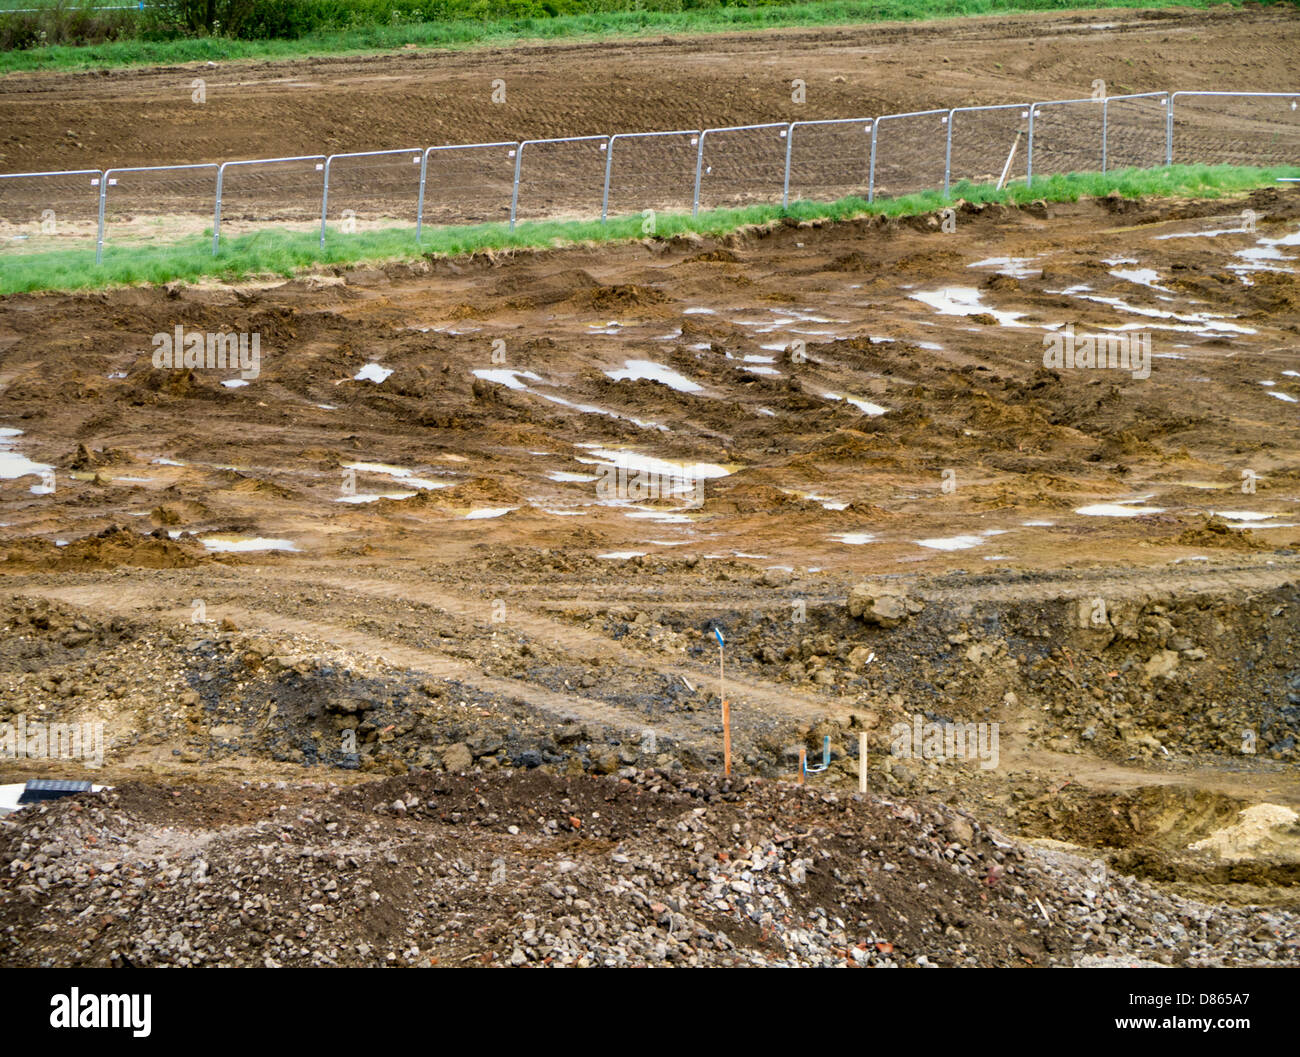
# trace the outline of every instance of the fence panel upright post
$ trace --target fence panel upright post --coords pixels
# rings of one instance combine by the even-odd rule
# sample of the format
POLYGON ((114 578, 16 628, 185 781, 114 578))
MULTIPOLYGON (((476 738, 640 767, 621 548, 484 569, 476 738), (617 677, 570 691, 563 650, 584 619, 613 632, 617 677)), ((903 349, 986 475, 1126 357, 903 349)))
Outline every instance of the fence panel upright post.
POLYGON ((954 117, 956 108, 950 110, 946 119, 947 128, 946 135, 944 186, 944 196, 948 197, 950 190, 950 183, 954 117))
POLYGON ((1108 108, 1109 98, 1104 96, 1102 100, 1103 105, 1102 112, 1102 142, 1101 171, 1103 174, 1107 171, 1108 151, 1108 108))
POLYGON ((1029 108, 1027 147, 1026 178, 1026 186, 1031 188, 1033 176, 1033 159, 1035 118, 1037 103, 1032 103, 1029 108))
POLYGON ((1166 166, 1172 166, 1173 162, 1174 109, 1174 100, 1179 93, 1175 92, 1169 95, 1166 122, 1166 166))
POLYGON ((426 177, 428 161, 428 150, 423 150, 421 154, 417 211, 416 244, 420 244, 422 232, 422 224, 426 184, 426 177))
POLYGON ((323 180, 322 190, 321 223, 319 246, 320 250, 324 251, 326 231, 326 223, 328 203, 330 165, 334 158, 333 154, 326 159, 323 180))
POLYGON ((213 235, 212 256, 217 257, 219 249, 219 245, 223 184, 225 168, 228 163, 222 163, 218 169, 216 183, 213 226, 213 235))
POLYGON ((872 121, 870 147, 869 174, 868 203, 874 202, 874 188, 877 151, 877 132, 879 120, 872 121))
POLYGON ((607 147, 606 167, 602 199, 601 222, 606 224, 607 218, 611 178, 612 172, 613 146, 619 134, 615 134, 610 137, 607 147))
POLYGON ((513 183, 509 228, 512 233, 515 229, 518 199, 519 193, 523 150, 528 141, 521 141, 517 150, 513 183))
POLYGON ((787 210, 789 206, 789 191, 791 172, 793 137, 794 126, 799 122, 792 122, 787 131, 787 143, 784 174, 782 208, 787 210))
POLYGON ((693 199, 692 218, 698 218, 701 189, 702 165, 706 137, 710 130, 705 129, 700 132, 698 146, 693 199))
POLYGON ((112 170, 105 170, 101 177, 98 210, 98 225, 96 251, 96 266, 100 265, 102 260, 105 232, 105 220, 106 196, 109 179, 109 175, 112 170))

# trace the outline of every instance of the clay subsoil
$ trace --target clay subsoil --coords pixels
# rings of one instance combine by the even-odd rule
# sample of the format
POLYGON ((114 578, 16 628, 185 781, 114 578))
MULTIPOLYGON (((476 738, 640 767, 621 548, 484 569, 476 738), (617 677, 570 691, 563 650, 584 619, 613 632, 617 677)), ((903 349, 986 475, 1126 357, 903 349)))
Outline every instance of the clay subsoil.
MULTIPOLYGON (((1272 188, 1216 202, 1090 200, 893 221, 776 225, 717 240, 683 239, 322 272, 297 279, 10 297, 0 303, 0 418, 3 463, 29 472, 0 480, 0 719, 104 721, 106 766, 92 773, 76 761, 0 760, 0 783, 88 773, 114 790, 0 820, 0 959, 9 964, 1070 964, 1123 958, 1182 964, 1273 964, 1298 957, 1296 905, 1300 673, 1295 650, 1300 591, 1300 289, 1295 268, 1300 193, 1272 188), (1073 330, 1148 336, 1150 377, 1129 370, 1044 367, 1044 336, 1073 330), (900 758, 891 727, 921 721, 1000 724, 998 760, 900 758), (154 337, 175 329, 259 335, 260 369, 153 366, 154 337), (716 628, 726 637, 734 780, 724 783, 716 628), (236 910, 208 904, 260 860, 236 910), (829 736, 831 767, 795 786, 800 747, 816 766, 829 736), (867 733, 869 794, 857 795, 859 734, 867 733)), ((782 55, 863 76, 862 48, 904 57, 874 110, 899 110, 954 89, 931 78, 937 41, 978 92, 1040 83, 1042 49, 1086 64, 1142 56, 1162 88, 1174 52, 1152 40, 1221 39, 1190 72, 1208 78, 1240 48, 1238 78, 1265 74, 1295 21, 1270 8, 1244 16, 1107 14, 1124 32, 1089 29, 1091 16, 804 34, 604 46, 611 68, 661 69, 665 94, 699 103, 650 52, 740 54, 739 66, 698 61, 702 92, 782 55)), ((302 64, 355 90, 432 92, 437 65, 489 62, 474 54, 302 64)), ((50 115, 91 95, 89 77, 5 79, 0 107, 43 92, 50 115)), ((579 46, 515 52, 509 60, 559 83, 579 46)), ((154 106, 163 73, 124 72, 120 113, 154 106)), ((258 87, 291 114, 296 90, 249 66, 258 87)), ((162 119, 131 126, 133 136, 168 136, 162 119)), ((770 116, 738 99, 735 121, 770 116)), ((249 137, 274 126, 246 116, 249 137)))

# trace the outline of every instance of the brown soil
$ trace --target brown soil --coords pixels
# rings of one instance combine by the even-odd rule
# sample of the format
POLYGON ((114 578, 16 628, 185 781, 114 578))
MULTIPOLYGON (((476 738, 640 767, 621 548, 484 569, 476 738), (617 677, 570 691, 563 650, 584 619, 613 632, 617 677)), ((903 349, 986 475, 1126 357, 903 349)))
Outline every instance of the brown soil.
MULTIPOLYGON (((774 226, 718 240, 685 239, 324 272, 291 280, 12 297, 0 301, 0 426, 22 430, 3 446, 55 469, 52 493, 33 475, 0 481, 0 723, 21 715, 108 723, 105 781, 122 784, 127 816, 161 783, 192 784, 221 840, 245 822, 246 781, 288 782, 283 799, 324 797, 300 784, 474 768, 509 800, 512 780, 645 784, 650 768, 684 782, 721 767, 715 626, 725 631, 737 775, 783 790, 804 746, 815 761, 829 735, 832 767, 809 781, 842 794, 856 787, 858 734, 868 733, 871 789, 900 803, 945 801, 1024 839, 1067 841, 1119 869, 1214 900, 1294 904, 1295 864, 1271 851, 1230 866, 1187 851, 1246 805, 1300 805, 1300 671, 1295 661, 1300 499, 1297 342, 1300 296, 1288 241, 1266 271, 1239 271, 1249 252, 1296 233, 1300 193, 1272 189, 1221 202, 1099 202, 958 210, 951 234, 938 219, 774 226), (890 758, 890 726, 912 717, 1003 725, 998 768, 890 758), (261 372, 237 388, 238 369, 154 369, 151 340, 176 328, 260 334, 261 372), (1078 334, 1150 332, 1152 373, 1043 367, 1044 335, 1069 322, 1078 334), (648 488, 606 503, 613 464, 634 455, 711 465, 701 493, 648 488), (844 604, 863 579, 914 601, 900 620, 868 624, 844 604), (296 551, 222 552, 199 541, 287 540, 296 551), (687 380, 684 392, 633 368, 646 360, 687 380), (355 379, 368 363, 393 371, 382 382, 355 379), (1079 511, 1117 502, 1125 518, 1079 511), (1259 228, 1238 232, 1248 207, 1259 228)), ((1115 15, 1131 32, 1036 38, 1027 53, 1105 41, 1108 55, 1143 54, 1163 87, 1178 49, 1153 50, 1152 34, 1192 38, 1206 25, 1225 43, 1191 73, 1221 85, 1238 39, 1252 43, 1233 84, 1270 69, 1271 42, 1286 42, 1295 17, 1268 10, 1232 15, 1115 15)), ((917 78, 893 69, 887 110, 922 104, 922 88, 953 102, 952 86, 919 81, 945 29, 768 35, 734 66, 700 64, 699 77, 737 75, 781 42, 850 65, 828 41, 910 55, 917 78)), ((987 964, 1064 960, 1067 947, 989 927, 969 955, 987 964)), ((1006 57, 1006 36, 1089 18, 963 22, 951 46, 1006 57)), ((610 60, 654 69, 656 48, 709 57, 736 43, 611 45, 610 60)), ((522 53, 545 81, 585 53, 577 46, 522 53)), ((57 78, 6 79, 1 107, 24 92, 84 92, 57 78)), ((8 761, 0 777, 80 773, 74 762, 8 761)), ((1269 940, 1253 931, 1224 958, 1266 958, 1269 940)), ((404 56, 373 65, 411 70, 409 90, 436 59, 404 56)), ((163 73, 113 75, 156 100, 163 73)), ((116 933, 85 955, 98 962, 126 949, 116 933)), ((6 953, 22 964, 66 956, 53 949, 6 953)), ((454 943, 437 957, 483 956, 486 947, 454 943)), ((514 804, 553 793, 520 783, 514 804)), ((566 131, 609 117, 568 113, 566 131)), ((357 59, 312 68, 371 70, 357 59)), ((867 915, 862 937, 889 938, 867 915)))

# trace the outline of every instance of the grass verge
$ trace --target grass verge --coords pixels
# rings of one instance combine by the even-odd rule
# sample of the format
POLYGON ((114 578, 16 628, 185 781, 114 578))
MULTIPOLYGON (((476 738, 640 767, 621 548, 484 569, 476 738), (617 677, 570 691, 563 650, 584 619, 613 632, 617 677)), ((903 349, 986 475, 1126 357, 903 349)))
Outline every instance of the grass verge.
MULTIPOLYGON (((365 24, 267 39, 237 39, 220 36, 183 36, 176 39, 149 39, 142 22, 138 38, 131 27, 115 31, 118 39, 79 45, 15 46, 0 53, 0 75, 23 70, 64 70, 243 59, 289 59, 315 55, 380 52, 409 47, 452 49, 483 45, 506 46, 529 41, 669 34, 697 34, 790 27, 806 27, 1075 10, 1241 7, 1242 0, 1050 0, 811 0, 805 3, 762 3, 693 7, 682 10, 655 10, 654 0, 607 0, 608 5, 620 8, 538 17, 471 17, 432 21, 365 24)), ((482 6, 467 2, 464 6, 467 15, 482 6)))
MULTIPOLYGON (((413 227, 347 233, 329 231, 323 250, 315 233, 264 230, 223 239, 219 255, 211 253, 211 233, 165 244, 106 246, 103 264, 94 265, 94 248, 0 255, 0 294, 53 290, 74 290, 210 278, 233 282, 256 276, 286 277, 314 267, 414 260, 426 256, 463 256, 477 252, 623 242, 646 238, 646 216, 611 217, 609 221, 523 221, 512 232, 506 223, 426 228, 417 246, 413 227)), ((1037 179, 1031 189, 1019 183, 1000 191, 991 185, 956 184, 948 197, 935 190, 871 203, 854 196, 830 203, 792 202, 788 209, 769 204, 707 211, 694 218, 688 213, 662 213, 653 217, 653 236, 662 238, 691 233, 713 237, 779 220, 843 220, 872 215, 905 216, 932 212, 961 199, 975 203, 1025 204, 1033 201, 1064 202, 1105 195, 1214 198, 1272 185, 1282 176, 1300 177, 1300 165, 1264 168, 1198 165, 1059 175, 1037 179)))

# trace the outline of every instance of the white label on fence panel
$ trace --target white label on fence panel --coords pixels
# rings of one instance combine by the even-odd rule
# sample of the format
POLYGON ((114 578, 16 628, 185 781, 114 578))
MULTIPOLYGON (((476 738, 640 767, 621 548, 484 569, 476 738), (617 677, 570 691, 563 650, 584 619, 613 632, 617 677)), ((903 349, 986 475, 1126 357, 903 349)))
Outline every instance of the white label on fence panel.
POLYGON ((324 163, 316 163, 315 167, 316 171, 321 171, 324 167, 324 163))

